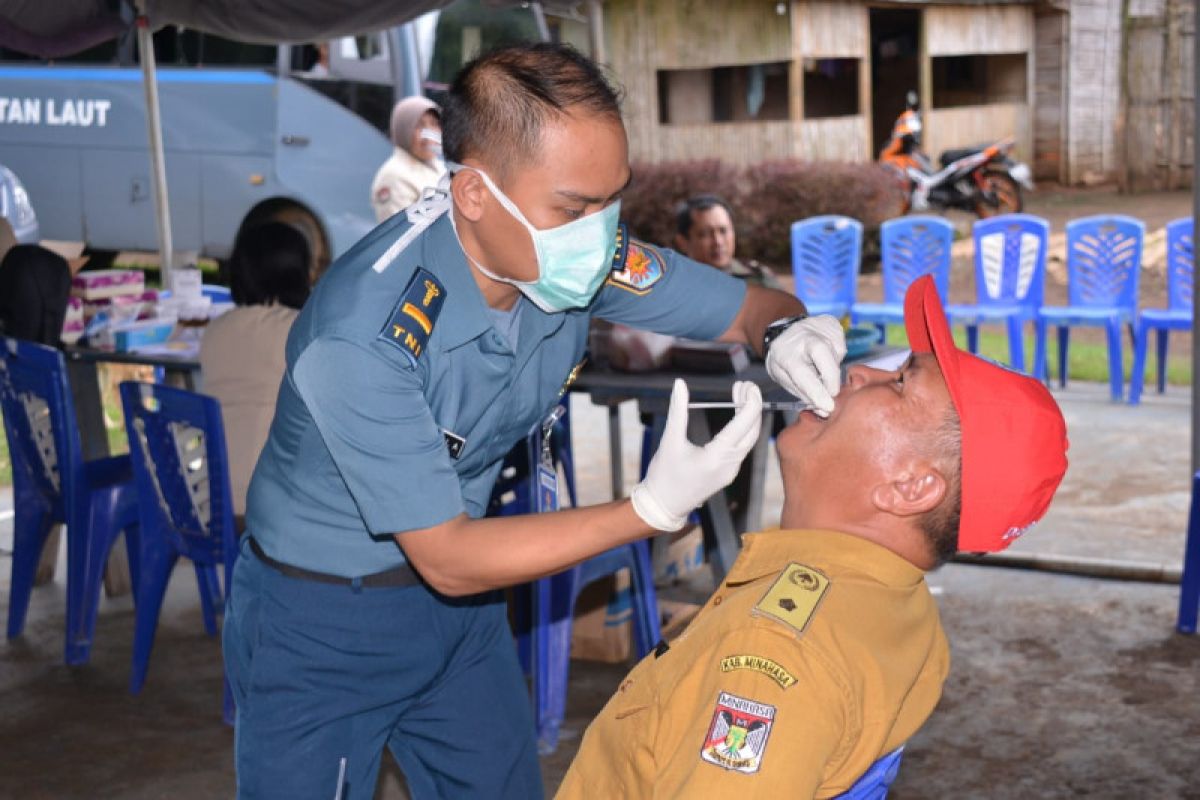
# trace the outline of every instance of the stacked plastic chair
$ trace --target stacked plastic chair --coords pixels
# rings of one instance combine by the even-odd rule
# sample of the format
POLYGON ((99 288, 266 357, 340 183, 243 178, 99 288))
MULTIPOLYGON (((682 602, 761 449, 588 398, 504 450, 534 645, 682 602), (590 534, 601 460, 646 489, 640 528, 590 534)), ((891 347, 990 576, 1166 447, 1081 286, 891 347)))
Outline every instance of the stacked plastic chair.
POLYGON ((881 337, 886 337, 886 324, 903 325, 903 301, 909 285, 923 275, 932 274, 941 300, 945 304, 948 289, 954 228, 950 223, 941 217, 926 215, 916 215, 886 221, 881 227, 882 271, 884 298, 882 303, 855 302, 851 308, 851 321, 875 324, 880 329, 881 337))
POLYGON ((67 612, 64 659, 69 666, 88 662, 94 635, 103 572, 114 541, 125 530, 132 580, 137 587, 139 576, 136 492, 128 456, 84 460, 63 355, 51 347, 5 338, 0 349, 0 401, 13 469, 15 518, 12 578, 7 633, 9 639, 19 636, 23 629, 39 559, 53 524, 66 524, 67 556, 67 612))
MULTIPOLYGON (((539 751, 546 754, 555 751, 565 710, 574 611, 577 598, 586 585, 624 569, 630 570, 636 656, 643 657, 653 649, 660 637, 657 604, 648 547, 644 540, 613 548, 559 574, 514 589, 514 616, 522 661, 531 677, 539 751)), ((489 506, 489 516, 505 516, 532 513, 537 509, 535 470, 543 446, 540 425, 507 456, 489 506)), ((569 428, 561 419, 550 439, 555 460, 566 473, 569 487, 574 481, 569 466, 569 428)))
POLYGON ((812 315, 829 314, 840 318, 847 315, 855 301, 861 258, 862 224, 852 218, 836 215, 814 217, 793 223, 790 230, 794 292, 812 315))
POLYGON ((950 304, 946 310, 950 323, 966 325, 968 349, 973 353, 978 353, 978 329, 981 324, 1004 323, 1007 329, 1010 365, 1016 369, 1025 370, 1023 328, 1026 323, 1036 323, 1038 311, 1044 302, 1044 282, 1049 225, 1044 219, 1029 214, 1007 214, 976 222, 973 228, 975 276, 977 296, 976 304, 950 304))
POLYGON ((1189 217, 1175 220, 1166 226, 1168 307, 1164 309, 1145 309, 1138 316, 1135 332, 1135 355, 1131 374, 1129 404, 1139 404, 1143 388, 1144 373, 1149 335, 1152 329, 1156 334, 1157 390, 1161 395, 1165 390, 1168 337, 1171 330, 1193 330, 1194 219, 1189 217))
POLYGON ((886 800, 890 787, 897 777, 904 748, 902 746, 879 759, 844 793, 835 797, 834 800, 886 800))
POLYGON ((1200 471, 1194 475, 1181 582, 1179 614, 1177 621, 1177 631, 1186 634, 1195 634, 1197 627, 1197 617, 1200 610, 1200 471))
POLYGON ((1072 326, 1099 326, 1105 328, 1107 339, 1111 397, 1118 402, 1123 395, 1123 375, 1121 325, 1128 325, 1132 336, 1136 313, 1145 224, 1138 220, 1124 215, 1099 215, 1072 221, 1067 224, 1068 305, 1060 307, 1042 306, 1037 321, 1038 346, 1033 374, 1048 380, 1045 334, 1047 325, 1057 325, 1060 386, 1065 386, 1068 360, 1069 331, 1072 326))
MULTIPOLYGON (((224 610, 223 595, 216 568, 224 568, 224 586, 229 587, 238 544, 234 523, 225 436, 219 402, 211 397, 157 384, 123 382, 120 387, 133 468, 138 490, 138 509, 141 522, 140 579, 137 590, 136 618, 130 692, 137 694, 144 686, 160 612, 170 577, 180 556, 192 560, 198 583, 205 629, 210 636, 217 636, 216 618, 224 610)), ((224 709, 226 721, 232 721, 232 698, 226 686, 224 709)))

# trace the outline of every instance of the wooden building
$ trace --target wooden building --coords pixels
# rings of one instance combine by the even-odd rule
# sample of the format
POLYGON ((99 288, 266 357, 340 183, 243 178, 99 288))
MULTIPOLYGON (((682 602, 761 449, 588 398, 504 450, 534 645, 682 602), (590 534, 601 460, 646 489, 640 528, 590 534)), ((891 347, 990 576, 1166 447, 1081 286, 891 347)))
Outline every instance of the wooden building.
POLYGON ((907 90, 920 91, 929 152, 1012 135, 1026 155, 1032 151, 1031 111, 1034 9, 1028 2, 909 2, 871 3, 852 0, 608 0, 604 4, 606 58, 627 91, 626 108, 633 158, 654 162, 711 156, 742 163, 773 158, 862 161, 874 158, 903 107, 907 90))
POLYGON ((1017 157, 1032 163, 1037 177, 1075 184, 1121 179, 1124 185, 1172 188, 1191 177, 1194 13, 1188 0, 949 0, 607 0, 603 3, 604 57, 628 92, 625 105, 633 159, 653 162, 712 157, 743 163, 779 158, 856 161, 875 159, 903 105, 906 91, 916 88, 921 97, 925 147, 928 153, 1014 137, 1017 157))

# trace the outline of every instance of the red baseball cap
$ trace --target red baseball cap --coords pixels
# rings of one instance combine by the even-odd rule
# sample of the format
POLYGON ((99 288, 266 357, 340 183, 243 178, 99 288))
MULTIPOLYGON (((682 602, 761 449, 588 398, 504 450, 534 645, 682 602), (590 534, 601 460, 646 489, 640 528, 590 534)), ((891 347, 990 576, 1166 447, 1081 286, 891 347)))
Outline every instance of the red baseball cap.
POLYGON ((961 422, 961 510, 958 550, 969 552, 1001 551, 1043 516, 1067 468, 1066 452, 1068 448, 1065 422, 1058 405, 1044 385, 1034 378, 956 348, 932 276, 922 276, 911 285, 905 299, 905 324, 912 352, 934 354, 961 422))

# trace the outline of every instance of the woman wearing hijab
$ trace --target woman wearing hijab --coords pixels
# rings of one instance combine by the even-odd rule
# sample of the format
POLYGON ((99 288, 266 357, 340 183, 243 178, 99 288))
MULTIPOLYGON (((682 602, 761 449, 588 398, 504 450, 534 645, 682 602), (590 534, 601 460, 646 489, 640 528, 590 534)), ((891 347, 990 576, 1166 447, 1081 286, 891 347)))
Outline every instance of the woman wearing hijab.
POLYGON ((440 161, 441 145, 440 110, 436 104, 423 96, 410 96, 396 103, 391 116, 390 134, 395 147, 392 155, 379 169, 372 184, 371 201, 376 213, 377 222, 381 222, 413 203, 425 188, 436 186, 444 171, 440 161))

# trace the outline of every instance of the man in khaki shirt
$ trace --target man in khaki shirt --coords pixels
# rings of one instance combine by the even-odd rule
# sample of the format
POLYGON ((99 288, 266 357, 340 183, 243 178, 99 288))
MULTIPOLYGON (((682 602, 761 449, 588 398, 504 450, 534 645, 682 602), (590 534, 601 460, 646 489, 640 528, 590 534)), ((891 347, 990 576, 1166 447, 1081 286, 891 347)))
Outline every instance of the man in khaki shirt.
POLYGON ((1055 401, 1038 381, 955 349, 931 278, 921 278, 908 292, 905 317, 913 356, 896 372, 853 366, 827 421, 807 412, 777 439, 786 494, 780 530, 747 535, 738 561, 695 620, 671 646, 662 644, 633 670, 589 729, 557 797, 833 797, 847 790, 876 760, 900 746, 918 730, 936 706, 949 665, 948 645, 923 575, 959 551, 996 551, 1005 547, 1042 517, 1066 469, 1066 427, 1055 401))

